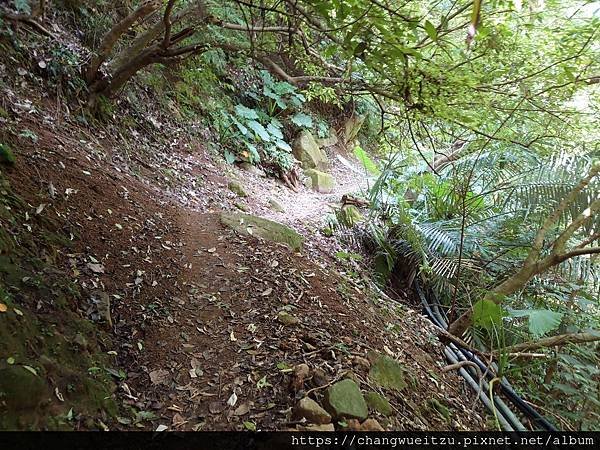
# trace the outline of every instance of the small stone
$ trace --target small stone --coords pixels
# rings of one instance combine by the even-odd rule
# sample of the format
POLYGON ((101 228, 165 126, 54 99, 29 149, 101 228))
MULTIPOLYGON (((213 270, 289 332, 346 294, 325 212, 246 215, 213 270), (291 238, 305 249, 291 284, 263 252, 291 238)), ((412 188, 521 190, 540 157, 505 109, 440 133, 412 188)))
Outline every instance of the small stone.
POLYGON ((403 389, 407 386, 407 382, 405 380, 405 374, 406 372, 404 368, 400 363, 389 357, 382 355, 375 359, 371 366, 368 376, 380 386, 395 389, 399 391, 403 389))
POLYGON ((365 394, 365 399, 370 409, 376 411, 385 416, 388 416, 392 414, 393 410, 388 400, 383 396, 375 392, 369 392, 365 394))
POLYGON ((278 319, 281 324, 288 326, 292 326, 296 325, 300 323, 300 320, 296 317, 292 316, 292 315, 285 311, 280 311, 278 314, 278 319))
POLYGON ((297 392, 301 390, 304 386, 305 380, 309 377, 310 373, 310 367, 306 364, 302 363, 297 365, 294 367, 292 377, 290 383, 290 388, 293 392, 297 392))
POLYGON ((285 212, 285 208, 276 200, 271 198, 271 199, 268 200, 269 206, 270 204, 271 209, 277 212, 285 212))
POLYGON ((354 364, 360 367, 362 367, 366 369, 369 369, 371 366, 370 362, 365 358, 359 356, 355 356, 353 359, 354 364))
POLYGON ((361 424, 360 429, 362 431, 385 431, 382 426, 381 426, 377 420, 371 418, 366 420, 361 424))
POLYGON ((331 423, 327 424, 316 425, 302 426, 298 426, 298 430, 303 431, 324 432, 331 432, 335 431, 334 425, 331 423))
POLYGON ((357 384, 353 380, 345 379, 336 383, 328 388, 325 395, 325 407, 334 417, 339 418, 343 417, 351 419, 354 418, 362 420, 367 419, 368 411, 367 405, 357 384))
POLYGON ((86 339, 81 333, 77 333, 74 338, 73 342, 83 349, 85 349, 88 347, 88 343, 86 339))
POLYGON ((240 183, 234 180, 230 180, 228 184, 228 189, 240 197, 246 197, 248 196, 243 187, 240 183))
POLYGON ((330 193, 333 191, 335 184, 335 180, 333 176, 327 173, 323 172, 313 169, 308 169, 303 172, 308 178, 308 187, 320 193, 330 193))
POLYGON ((319 387, 327 385, 329 383, 329 379, 326 373, 323 369, 319 368, 316 368, 313 370, 312 383, 315 387, 319 387))
POLYGON ((266 176, 265 172, 256 166, 251 164, 247 162, 244 162, 240 164, 240 168, 245 171, 252 174, 259 176, 264 177, 266 176))
POLYGON ((294 417, 298 419, 305 418, 309 422, 316 424, 326 424, 331 422, 331 415, 325 410, 315 401, 310 398, 306 397, 298 402, 294 411, 294 417))
POLYGON ((91 294, 92 294, 92 300, 96 305, 97 310, 100 317, 106 323, 112 328, 112 322, 110 310, 111 306, 110 303, 110 299, 109 295, 105 292, 97 290, 93 290, 91 294))
POLYGON ((345 421, 346 423, 346 427, 344 427, 348 430, 359 431, 361 427, 361 426, 360 422, 356 419, 349 419, 345 421))

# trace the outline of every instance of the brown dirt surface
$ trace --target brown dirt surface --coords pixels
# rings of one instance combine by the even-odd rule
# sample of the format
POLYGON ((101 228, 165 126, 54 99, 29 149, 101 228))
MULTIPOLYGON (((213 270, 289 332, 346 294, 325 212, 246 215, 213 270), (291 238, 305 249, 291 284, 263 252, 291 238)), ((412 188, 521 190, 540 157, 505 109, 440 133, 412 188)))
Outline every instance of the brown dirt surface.
POLYGON ((55 220, 61 233, 73 241, 73 248, 58 249, 57 265, 82 291, 80 302, 72 307, 84 319, 97 322, 109 335, 101 350, 111 356, 118 413, 111 416, 80 418, 74 428, 88 429, 102 426, 112 429, 155 429, 160 425, 179 430, 291 429, 301 425, 291 413, 298 400, 307 395, 321 403, 327 386, 348 376, 358 382, 363 392, 376 391, 388 397, 395 413, 387 418, 371 413, 386 430, 483 429, 484 422, 471 394, 456 375, 441 372, 444 362, 441 346, 430 323, 414 310, 376 295, 354 272, 356 268, 334 258, 332 252, 343 247, 333 239, 325 239, 316 231, 323 223, 326 208, 343 193, 355 191, 363 182, 332 159, 341 188, 329 197, 302 190, 294 193, 277 182, 224 166, 196 142, 174 136, 151 157, 142 152, 133 157, 124 142, 135 142, 135 135, 124 136, 96 130, 66 120, 58 124, 48 120, 43 100, 37 112, 25 114, 12 110, 13 125, 36 133, 36 143, 7 133, 0 136, 17 149, 17 164, 3 172, 19 195, 26 199, 33 210, 44 202, 43 214, 55 220), (239 235, 221 225, 218 212, 235 209, 242 200, 249 210, 288 223, 307 236, 308 243, 303 253, 294 253, 282 246, 239 235), (369 376, 369 360, 375 353, 391 357, 404 365, 408 386, 400 391, 380 387, 369 376), (94 300, 102 292, 110 297, 111 327, 94 310, 94 300), (237 178, 248 187, 249 199, 239 199, 225 187, 230 178, 237 178), (286 213, 268 212, 266 204, 272 195, 285 204, 286 213), (296 366, 306 363, 310 373, 303 379, 294 375, 296 366), (299 323, 285 326, 278 318, 283 310, 299 323))
MULTIPOLYGON (((483 423, 478 411, 471 408, 471 396, 456 375, 442 373, 442 349, 430 324, 416 312, 378 297, 357 278, 342 274, 353 269, 314 259, 308 253, 293 253, 285 247, 237 235, 220 224, 217 212, 223 197, 235 201, 223 185, 203 193, 205 199, 214 196, 208 208, 186 205, 180 198, 119 165, 118 140, 78 139, 86 131, 73 124, 62 124, 60 134, 30 116, 24 124, 40 136, 36 145, 21 145, 16 166, 7 173, 13 185, 32 205, 48 201, 44 213, 58 217, 64 224, 63 233, 74 236, 75 248, 62 253, 61 264, 85 293, 77 310, 81 316, 90 318, 88 299, 100 290, 111 298, 112 346, 104 350, 116 352, 116 368, 124 372, 115 394, 121 408, 117 416, 104 419, 108 427, 154 429, 160 425, 179 430, 236 430, 255 426, 259 429, 284 429, 296 427, 291 408, 307 393, 320 402, 326 386, 347 376, 359 381, 363 391, 379 391, 389 399, 395 412, 390 418, 377 417, 386 429, 481 429, 483 423), (378 387, 368 376, 367 359, 370 351, 388 355, 403 363, 411 380, 410 386, 399 393, 378 387), (292 368, 305 362, 311 371, 306 381, 294 380, 292 368), (283 325, 277 317, 284 310, 299 320, 298 325, 283 325), (429 405, 434 398, 452 411, 448 419, 429 405), (93 260, 102 266, 102 274, 90 269, 93 260), (51 198, 49 185, 56 192, 51 198)), ((197 148, 197 155, 184 154, 198 168, 210 158, 197 148)), ((199 174, 214 178, 210 168, 199 174)))

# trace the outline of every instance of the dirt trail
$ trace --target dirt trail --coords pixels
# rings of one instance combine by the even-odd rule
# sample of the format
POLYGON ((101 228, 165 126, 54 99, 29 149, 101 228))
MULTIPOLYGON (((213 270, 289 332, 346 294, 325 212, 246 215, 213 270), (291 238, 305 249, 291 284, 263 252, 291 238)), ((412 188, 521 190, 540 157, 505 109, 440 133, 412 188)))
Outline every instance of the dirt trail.
MULTIPOLYGON (((361 277, 351 275, 357 268, 333 259, 331 250, 340 245, 317 232, 332 204, 338 204, 342 193, 354 192, 366 182, 332 156, 338 187, 331 195, 320 195, 303 188, 296 194, 276 181, 227 166, 196 145, 192 151, 167 149, 137 167, 119 151, 119 144, 106 136, 101 141, 73 124, 64 123, 59 129, 49 129, 41 117, 31 116, 25 126, 40 136, 36 145, 21 147, 18 164, 7 174, 15 188, 33 205, 46 204, 43 214, 51 216, 65 232, 74 234, 73 249, 59 250, 59 261, 83 294, 73 308, 81 317, 97 320, 90 312, 90 299, 100 290, 111 298, 112 327, 105 328, 111 342, 102 344, 104 353, 115 354, 110 373, 115 375, 118 416, 101 418, 110 429, 155 429, 160 425, 179 430, 287 429, 299 426, 291 411, 300 398, 308 394, 321 403, 327 386, 347 376, 357 381, 363 390, 385 394, 395 411, 389 418, 371 412, 385 429, 482 429, 482 417, 472 409, 462 382, 453 374, 441 373, 442 349, 429 322, 408 307, 381 299, 362 284, 361 277), (220 224, 218 212, 237 209, 241 204, 248 211, 292 225, 308 237, 302 254, 249 236, 240 236, 220 224), (370 359, 375 353, 392 356, 405 367, 408 386, 400 392, 376 385, 369 376, 370 359), (227 189, 228 179, 240 180, 250 196, 239 198, 227 189), (304 381, 293 377, 293 367, 307 363, 311 374, 304 381), (269 198, 277 198, 286 210, 277 214, 269 205, 269 198), (284 324, 278 315, 283 311, 293 318, 294 324, 284 324), (103 271, 90 270, 90 261, 97 261, 103 271)), ((61 386, 66 402, 52 398, 53 408, 68 410, 69 396, 61 386)), ((35 311, 35 303, 21 305, 25 311, 35 311)), ((84 416, 79 421, 81 428, 89 428, 84 416)))

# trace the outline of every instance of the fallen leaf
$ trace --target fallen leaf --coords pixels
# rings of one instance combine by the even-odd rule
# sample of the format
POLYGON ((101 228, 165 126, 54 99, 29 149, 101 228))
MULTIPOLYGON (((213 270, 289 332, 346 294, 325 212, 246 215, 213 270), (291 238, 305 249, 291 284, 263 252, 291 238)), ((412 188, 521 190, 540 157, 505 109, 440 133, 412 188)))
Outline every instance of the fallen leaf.
POLYGON ((7 309, 8 309, 6 304, 2 303, 0 303, 0 313, 3 313, 7 311, 7 309))
POLYGON ((157 432, 161 432, 166 430, 169 428, 166 426, 161 424, 160 426, 159 424, 155 431, 157 432))
POLYGON ((220 413, 225 409, 225 405, 221 402, 219 401, 216 401, 209 403, 209 410, 212 414, 216 414, 220 413))
POLYGON ((271 288, 269 288, 267 289, 261 293, 261 296, 265 297, 266 296, 270 295, 273 291, 273 289, 271 288))
POLYGON ((234 415, 238 416, 242 416, 246 414, 250 411, 250 407, 249 407, 248 403, 243 403, 234 411, 234 415))
POLYGON ((214 247, 210 248, 206 251, 209 253, 214 253, 216 252, 216 248, 214 247))
POLYGON ((95 263, 88 263, 87 266, 93 273, 101 273, 101 274, 105 273, 105 270, 103 265, 95 263))
POLYGON ((152 383, 156 385, 161 384, 168 384, 168 383, 170 376, 170 372, 166 370, 162 369, 158 370, 156 370, 149 373, 149 376, 152 383))
POLYGON ((23 365, 22 367, 32 373, 32 374, 37 376, 38 375, 36 370, 32 367, 27 365, 23 365))
POLYGON ((54 391, 54 392, 56 396, 59 400, 59 401, 64 402, 64 398, 60 391, 59 390, 57 386, 54 391))
POLYGON ((237 402, 238 397, 237 396, 235 392, 233 392, 231 396, 229 398, 227 402, 228 405, 234 407, 237 402))
POLYGON ((244 423, 244 427, 248 430, 254 432, 256 431, 256 424, 253 424, 255 423, 249 421, 245 421, 244 423))

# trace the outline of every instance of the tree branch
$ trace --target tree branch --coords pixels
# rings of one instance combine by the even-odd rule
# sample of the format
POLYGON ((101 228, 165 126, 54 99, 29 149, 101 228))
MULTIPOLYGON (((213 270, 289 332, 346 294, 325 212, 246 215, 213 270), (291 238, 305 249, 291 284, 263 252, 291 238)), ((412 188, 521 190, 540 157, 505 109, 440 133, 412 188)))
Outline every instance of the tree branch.
POLYGON ((90 84, 97 78, 97 74, 102 63, 106 61, 120 37, 136 22, 149 14, 159 7, 161 1, 157 0, 150 0, 142 5, 137 9, 114 26, 104 37, 96 55, 91 61, 86 72, 86 81, 90 84))
POLYGON ((590 332, 586 333, 582 333, 566 334, 545 338, 535 341, 531 341, 507 347, 501 350, 494 352, 497 354, 501 352, 516 353, 529 352, 543 348, 550 347, 591 342, 600 341, 600 332, 590 332))

